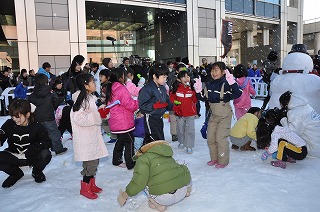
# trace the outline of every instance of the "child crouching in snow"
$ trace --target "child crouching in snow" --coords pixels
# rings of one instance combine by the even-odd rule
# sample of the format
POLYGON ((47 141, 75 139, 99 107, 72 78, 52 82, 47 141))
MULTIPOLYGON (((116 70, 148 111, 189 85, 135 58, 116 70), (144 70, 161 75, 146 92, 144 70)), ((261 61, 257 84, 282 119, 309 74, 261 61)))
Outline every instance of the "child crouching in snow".
POLYGON ((121 189, 117 199, 121 207, 126 203, 129 196, 131 197, 146 189, 148 194, 148 201, 149 207, 161 211, 165 211, 167 207, 176 203, 189 196, 191 192, 191 176, 187 166, 179 164, 174 160, 172 149, 167 142, 160 140, 151 142, 141 147, 141 149, 135 154, 136 164, 134 170, 133 178, 127 186, 124 192, 121 189))

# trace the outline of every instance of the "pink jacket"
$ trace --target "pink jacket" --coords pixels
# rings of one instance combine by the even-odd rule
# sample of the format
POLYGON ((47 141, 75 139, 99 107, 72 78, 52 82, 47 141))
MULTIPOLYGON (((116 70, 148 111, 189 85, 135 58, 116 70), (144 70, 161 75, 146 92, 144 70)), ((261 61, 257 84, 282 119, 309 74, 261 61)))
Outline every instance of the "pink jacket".
POLYGON ((256 93, 251 83, 251 81, 249 78, 245 77, 243 77, 236 79, 236 80, 240 88, 241 89, 243 90, 242 94, 239 98, 235 99, 233 103, 236 109, 237 108, 244 108, 249 109, 251 106, 251 101, 250 94, 252 95, 256 95, 256 93))
POLYGON ((108 104, 110 104, 117 100, 121 103, 115 106, 110 109, 110 118, 108 122, 110 127, 111 132, 115 134, 120 134, 124 133, 129 132, 135 129, 134 120, 134 113, 138 108, 138 101, 133 99, 131 95, 125 86, 117 82, 115 82, 112 86, 112 96, 113 94, 111 101, 110 100, 108 104))
POLYGON ((127 78, 126 87, 130 93, 132 97, 138 97, 139 93, 139 92, 141 89, 141 88, 136 86, 129 78, 128 80, 127 78))
MULTIPOLYGON (((97 97, 90 95, 87 107, 85 110, 82 108, 74 113, 72 109, 70 115, 73 134, 74 159, 76 161, 88 161, 97 159, 108 156, 108 152, 103 140, 101 132, 101 119, 95 103, 97 97)), ((80 92, 79 90, 72 95, 75 102, 80 92)))

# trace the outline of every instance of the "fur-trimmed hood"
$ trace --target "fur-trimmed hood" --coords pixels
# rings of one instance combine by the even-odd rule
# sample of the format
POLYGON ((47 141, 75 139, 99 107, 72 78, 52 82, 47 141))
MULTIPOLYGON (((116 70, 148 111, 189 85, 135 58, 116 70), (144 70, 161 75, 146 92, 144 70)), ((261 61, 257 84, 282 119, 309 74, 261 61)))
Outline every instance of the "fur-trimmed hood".
POLYGON ((138 150, 133 158, 135 160, 136 160, 142 155, 147 152, 149 153, 153 153, 164 156, 165 157, 171 157, 173 156, 173 152, 172 149, 166 141, 162 140, 157 140, 159 141, 154 141, 150 143, 144 145, 138 150))

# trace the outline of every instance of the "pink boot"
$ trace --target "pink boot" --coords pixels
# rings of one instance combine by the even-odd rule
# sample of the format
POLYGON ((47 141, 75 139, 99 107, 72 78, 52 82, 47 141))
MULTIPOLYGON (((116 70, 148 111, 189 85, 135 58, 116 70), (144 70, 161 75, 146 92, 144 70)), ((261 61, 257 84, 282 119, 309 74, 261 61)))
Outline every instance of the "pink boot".
POLYGON ((215 166, 215 168, 221 169, 219 168, 224 168, 229 164, 221 164, 217 163, 215 166))
POLYGON ((208 162, 207 163, 208 166, 213 166, 219 163, 218 162, 217 160, 212 160, 208 162))
POLYGON ((296 163, 296 160, 292 158, 288 157, 287 160, 287 162, 292 163, 296 163))
POLYGON ((279 167, 283 169, 287 168, 286 167, 286 163, 283 161, 278 160, 276 161, 271 161, 271 165, 275 167, 279 167))

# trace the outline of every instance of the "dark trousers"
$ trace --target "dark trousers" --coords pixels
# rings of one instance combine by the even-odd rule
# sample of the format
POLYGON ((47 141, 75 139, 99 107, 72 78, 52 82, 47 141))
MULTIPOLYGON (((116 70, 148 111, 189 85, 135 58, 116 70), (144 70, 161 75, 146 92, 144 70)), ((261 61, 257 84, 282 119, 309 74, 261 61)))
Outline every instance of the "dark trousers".
POLYGON ((132 158, 134 154, 134 138, 131 130, 131 132, 121 134, 117 134, 117 139, 118 139, 115 145, 113 152, 113 157, 112 161, 113 165, 117 166, 121 164, 123 162, 122 158, 123 154, 123 149, 124 151, 124 158, 128 169, 132 169, 134 167, 135 163, 134 163, 132 158))
POLYGON ((59 132, 60 131, 62 137, 63 133, 67 130, 70 133, 72 134, 72 129, 71 125, 70 114, 72 107, 70 106, 66 106, 63 108, 62 115, 59 126, 58 127, 59 132))
POLYGON ((144 144, 159 140, 164 140, 164 136, 163 127, 164 129, 163 117, 158 115, 145 114, 144 119, 145 136, 144 140, 144 144))
POLYGON ((20 159, 10 153, 6 151, 1 151, 0 154, 0 171, 2 171, 10 175, 14 174, 14 172, 21 171, 20 166, 33 166, 33 173, 38 173, 42 172, 47 165, 51 160, 52 156, 50 151, 47 149, 43 149, 45 150, 42 150, 34 157, 32 161, 28 161, 25 159, 20 159))
POLYGON ((284 140, 279 139, 278 146, 277 160, 287 161, 288 157, 292 158, 296 160, 303 160, 307 155, 308 154, 306 146, 298 147, 297 147, 292 144, 291 144, 284 140))

